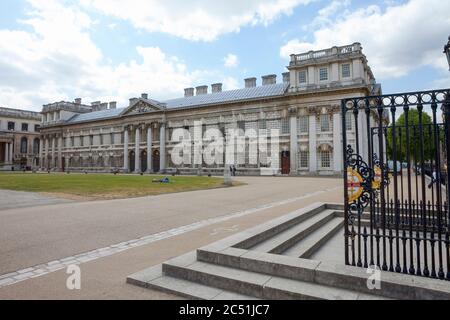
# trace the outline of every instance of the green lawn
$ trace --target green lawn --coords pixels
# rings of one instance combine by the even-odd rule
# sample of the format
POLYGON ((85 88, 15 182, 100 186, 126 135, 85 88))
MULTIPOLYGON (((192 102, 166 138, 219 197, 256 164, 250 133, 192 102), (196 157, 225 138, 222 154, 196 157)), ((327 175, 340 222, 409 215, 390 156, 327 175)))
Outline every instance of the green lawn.
POLYGON ((145 176, 130 175, 94 174, 54 174, 8 173, 0 173, 0 189, 46 193, 69 198, 108 199, 128 198, 149 195, 197 190, 224 187, 223 178, 214 177, 180 176, 173 177, 169 175, 170 183, 166 184, 152 182, 153 179, 160 179, 165 176, 143 175, 145 176))

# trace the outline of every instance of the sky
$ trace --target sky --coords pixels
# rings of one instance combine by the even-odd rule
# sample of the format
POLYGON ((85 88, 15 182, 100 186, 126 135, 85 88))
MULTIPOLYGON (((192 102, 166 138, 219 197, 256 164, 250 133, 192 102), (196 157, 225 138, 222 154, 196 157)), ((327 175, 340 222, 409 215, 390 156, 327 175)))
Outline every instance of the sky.
POLYGON ((279 82, 289 62, 290 54, 360 42, 377 81, 382 84, 383 92, 390 93, 450 87, 450 75, 448 64, 442 51, 450 32, 450 0, 384 0, 376 1, 354 0, 183 0, 0 0, 0 106, 40 111, 43 104, 59 101, 72 101, 80 96, 87 105, 93 101, 118 101, 120 107, 125 107, 129 99, 147 92, 152 99, 161 101, 184 96, 184 88, 222 82, 226 91, 244 87, 244 78, 257 77, 260 85, 262 75, 277 74, 279 82))

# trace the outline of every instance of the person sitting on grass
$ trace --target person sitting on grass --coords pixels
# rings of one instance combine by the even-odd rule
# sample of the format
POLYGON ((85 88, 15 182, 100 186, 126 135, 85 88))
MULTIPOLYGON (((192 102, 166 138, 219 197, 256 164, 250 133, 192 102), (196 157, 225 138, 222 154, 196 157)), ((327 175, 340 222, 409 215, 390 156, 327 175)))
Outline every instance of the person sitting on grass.
POLYGON ((155 183, 170 183, 170 181, 168 177, 165 177, 161 179, 153 179, 152 182, 155 183))

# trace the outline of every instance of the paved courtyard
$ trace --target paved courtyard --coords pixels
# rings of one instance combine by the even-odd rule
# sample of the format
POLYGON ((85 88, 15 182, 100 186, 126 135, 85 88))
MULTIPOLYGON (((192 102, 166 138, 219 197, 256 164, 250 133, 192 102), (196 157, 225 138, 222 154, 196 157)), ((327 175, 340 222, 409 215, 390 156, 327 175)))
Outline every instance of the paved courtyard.
POLYGON ((21 208, 26 207, 35 207, 40 206, 67 203, 72 202, 71 200, 63 199, 55 197, 42 195, 42 194, 31 192, 25 192, 8 190, 4 190, 0 189, 0 210, 13 209, 21 208))
POLYGON ((218 189, 122 200, 65 203, 45 206, 0 210, 0 241, 0 274, 12 273, 11 277, 0 277, 0 298, 34 298, 41 299, 64 298, 82 299, 117 298, 150 299, 172 297, 159 292, 147 291, 124 284, 127 275, 248 228, 315 202, 340 202, 342 198, 342 179, 329 178, 237 177, 248 185, 225 189, 218 189), (75 262, 81 263, 82 275, 82 290, 70 291, 66 289, 65 263, 75 262), (20 282, 8 285, 11 279, 27 279, 20 282), (46 275, 35 277, 40 271, 46 275))

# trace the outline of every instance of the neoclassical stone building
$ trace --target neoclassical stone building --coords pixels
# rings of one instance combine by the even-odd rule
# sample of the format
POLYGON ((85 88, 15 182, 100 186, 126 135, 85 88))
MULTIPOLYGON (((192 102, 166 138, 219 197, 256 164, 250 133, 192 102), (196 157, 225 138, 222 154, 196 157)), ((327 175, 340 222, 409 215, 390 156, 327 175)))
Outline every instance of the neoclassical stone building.
MULTIPOLYGON (((41 138, 44 146, 40 150, 41 166, 42 170, 110 172, 115 169, 124 172, 162 172, 175 168, 181 173, 191 174, 199 172, 217 174, 223 174, 224 164, 190 164, 174 165, 171 154, 177 142, 173 141, 173 131, 178 128, 184 128, 193 134, 195 121, 202 121, 204 130, 215 128, 222 132, 231 128, 264 130, 279 129, 279 166, 274 170, 273 174, 311 175, 328 175, 340 173, 343 169, 342 162, 341 129, 347 130, 349 143, 355 142, 354 122, 348 120, 346 128, 341 128, 340 100, 345 97, 364 96, 381 93, 381 86, 377 84, 359 42, 351 45, 292 55, 287 73, 283 73, 282 82, 277 84, 277 75, 263 76, 261 85, 257 85, 257 78, 245 79, 245 88, 231 91, 222 91, 222 84, 212 84, 210 93, 207 86, 185 89, 185 97, 164 101, 157 101, 144 94, 138 98, 130 99, 129 105, 118 109, 116 102, 105 103, 97 102, 86 105, 79 98, 72 102, 59 102, 45 105, 42 110, 41 138)), ((262 158, 269 154, 259 155, 256 163, 250 164, 248 150, 236 156, 242 158, 236 169, 241 174, 260 174, 266 166, 262 158)), ((360 128, 364 128, 365 121, 362 113, 358 120, 360 128)))
POLYGON ((7 108, 0 108, 0 170, 14 170, 29 169, 39 166, 39 151, 40 149, 39 128, 41 124, 41 115, 37 112, 7 108))

